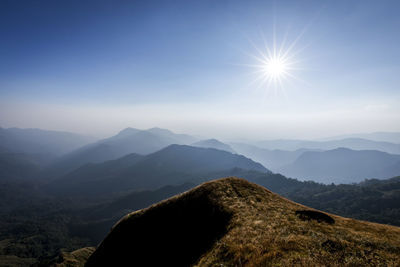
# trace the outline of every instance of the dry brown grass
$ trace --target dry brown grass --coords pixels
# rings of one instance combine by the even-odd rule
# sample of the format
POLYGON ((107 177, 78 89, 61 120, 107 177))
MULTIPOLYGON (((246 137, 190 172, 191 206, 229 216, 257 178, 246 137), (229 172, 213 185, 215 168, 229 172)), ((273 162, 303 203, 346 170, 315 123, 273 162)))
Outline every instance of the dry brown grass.
POLYGON ((50 265, 52 267, 83 267, 85 263, 91 254, 94 252, 95 248, 93 247, 86 247, 74 251, 69 253, 67 252, 62 252, 58 259, 56 260, 59 262, 56 262, 50 265))
POLYGON ((306 207, 288 200, 268 190, 241 179, 227 178, 203 184, 211 190, 217 202, 222 205, 233 214, 228 233, 216 243, 210 251, 202 256, 196 266, 340 266, 400 266, 400 228, 391 226, 355 220, 331 215, 336 221, 333 225, 312 220, 304 221, 295 215, 296 210, 310 209, 306 207))
MULTIPOLYGON (((143 210, 128 215, 117 224, 109 236, 113 234, 122 222, 126 225, 131 219, 132 222, 146 215, 149 211, 153 212, 164 207, 172 207, 182 200, 189 205, 192 198, 197 195, 206 194, 208 199, 219 209, 231 214, 230 220, 222 237, 218 237, 208 250, 200 255, 194 266, 244 266, 248 267, 263 266, 400 266, 400 228, 391 226, 361 221, 330 215, 335 221, 334 225, 314 220, 304 220, 296 215, 296 211, 311 209, 283 198, 262 187, 237 178, 225 178, 203 184, 186 193, 179 195, 143 210)), ((135 251, 132 251, 132 259, 135 259, 135 251)), ((152 251, 156 257, 158 251, 152 251)), ((109 244, 113 246, 119 246, 115 243, 109 244)))

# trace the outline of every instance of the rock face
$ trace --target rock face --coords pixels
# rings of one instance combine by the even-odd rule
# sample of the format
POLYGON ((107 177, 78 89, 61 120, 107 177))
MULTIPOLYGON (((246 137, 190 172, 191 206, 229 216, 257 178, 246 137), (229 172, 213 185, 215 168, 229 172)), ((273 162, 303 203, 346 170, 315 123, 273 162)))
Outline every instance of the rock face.
POLYGON ((292 266, 353 266, 390 265, 395 266, 400 264, 400 228, 354 220, 320 212, 290 201, 279 196, 262 187, 237 178, 225 178, 203 184, 189 191, 139 211, 127 215, 119 221, 87 261, 85 266, 252 266, 269 266, 273 265, 292 266))

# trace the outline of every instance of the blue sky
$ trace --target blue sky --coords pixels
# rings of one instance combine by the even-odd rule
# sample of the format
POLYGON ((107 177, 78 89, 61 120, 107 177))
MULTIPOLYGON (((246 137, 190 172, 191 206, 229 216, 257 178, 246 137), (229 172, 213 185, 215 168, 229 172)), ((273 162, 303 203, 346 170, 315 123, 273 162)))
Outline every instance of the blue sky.
POLYGON ((3 1, 0 6, 0 127, 35 127, 79 132, 99 136, 109 135, 125 127, 147 128, 154 126, 165 127, 177 131, 227 138, 312 138, 356 132, 400 131, 400 63, 400 3, 396 1, 116 1, 3 1), (257 63, 253 56, 260 56, 257 51, 272 47, 273 41, 285 50, 294 43, 291 53, 296 64, 291 74, 297 78, 284 79, 282 87, 268 86, 255 81, 258 77, 251 66, 257 63))

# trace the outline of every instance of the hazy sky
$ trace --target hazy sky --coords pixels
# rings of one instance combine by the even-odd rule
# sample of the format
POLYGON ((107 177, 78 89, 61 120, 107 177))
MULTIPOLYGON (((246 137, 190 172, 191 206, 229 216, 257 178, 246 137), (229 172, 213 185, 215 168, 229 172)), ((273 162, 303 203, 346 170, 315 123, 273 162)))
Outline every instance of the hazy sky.
POLYGON ((158 126, 181 132, 224 138, 315 138, 355 132, 400 131, 400 1, 323 1, 319 0, 285 1, 34 1, 13 1, 1 0, 0 5, 0 127, 32 127, 57 130, 65 130, 98 136, 110 135, 126 127, 147 128, 158 126), (293 77, 287 77, 280 86, 258 82, 260 77, 252 65, 259 64, 256 58, 273 47, 274 40, 277 48, 288 52, 295 69, 288 70, 293 77))

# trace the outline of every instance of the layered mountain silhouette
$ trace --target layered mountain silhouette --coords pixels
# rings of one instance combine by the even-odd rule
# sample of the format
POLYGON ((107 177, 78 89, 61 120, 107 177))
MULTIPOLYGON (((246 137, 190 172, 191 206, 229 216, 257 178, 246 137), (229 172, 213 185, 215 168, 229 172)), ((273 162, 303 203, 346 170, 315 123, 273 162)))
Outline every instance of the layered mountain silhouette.
POLYGON ((375 132, 371 133, 361 133, 342 135, 329 138, 323 138, 326 140, 335 140, 349 138, 359 138, 371 140, 376 141, 380 141, 398 144, 400 144, 400 133, 398 132, 375 132))
MULTIPOLYGON (((177 134, 165 129, 153 128, 146 130, 127 128, 121 131, 117 135, 88 144, 91 139, 76 134, 35 129, 0 128, 0 151, 4 169, 20 166, 18 171, 13 173, 11 168, 8 177, 29 177, 39 178, 44 181, 56 180, 89 163, 101 163, 106 161, 115 160, 130 154, 143 155, 148 155, 161 150, 172 144, 190 144, 197 147, 212 148, 242 155, 262 164, 272 171, 296 178, 314 180, 320 182, 348 183, 361 181, 367 178, 389 178, 400 174, 400 166, 397 160, 392 161, 396 154, 389 156, 380 152, 388 151, 392 153, 400 153, 400 144, 362 139, 353 137, 339 140, 319 141, 285 140, 278 140, 257 142, 259 146, 240 143, 233 143, 227 144, 214 139, 200 140, 187 134, 177 134), (354 157, 348 153, 342 153, 322 152, 337 149, 339 146, 359 150, 372 149, 377 150, 374 156, 369 151, 365 157, 366 152, 357 152, 358 157, 354 157), (36 167, 21 163, 27 160, 36 167), (321 152, 317 155, 310 152, 321 152), (348 163, 354 159, 353 165, 348 163), (312 155, 318 158, 314 160, 312 155)), ((396 139, 397 133, 376 133, 364 135, 389 140, 396 139)), ((106 167, 104 172, 98 172, 112 174, 113 170, 106 167)))
MULTIPOLYGON (((260 185, 301 204, 327 212, 364 220, 399 225, 399 177, 386 180, 363 180, 367 178, 389 178, 400 174, 400 156, 375 150, 356 150, 335 147, 341 144, 356 148, 370 147, 376 149, 396 151, 398 145, 389 143, 364 140, 357 138, 319 142, 281 141, 272 145, 279 145, 280 150, 239 143, 226 144, 215 139, 204 140, 158 128, 143 130, 128 128, 111 137, 89 144, 78 135, 32 129, 0 129, 0 213, 2 229, 0 264, 18 266, 41 262, 45 263, 62 249, 70 251, 83 246, 98 244, 121 217, 130 212, 153 205, 150 209, 138 212, 141 229, 134 241, 143 245, 134 249, 138 266, 148 266, 143 257, 149 256, 151 264, 160 264, 144 250, 149 246, 168 265, 176 259, 175 250, 186 255, 172 265, 223 266, 245 265, 250 266, 281 265, 288 266, 299 263, 307 266, 324 265, 398 265, 392 254, 399 254, 398 245, 390 242, 383 249, 382 240, 392 229, 335 216, 292 203, 271 193, 263 196, 254 184, 233 179, 207 183, 187 193, 183 193, 201 183, 220 177, 233 176, 246 177, 247 181, 260 185), (327 184, 292 179, 268 170, 279 171, 291 177, 322 182, 327 184), (162 201, 177 194, 177 206, 172 200, 162 201), (156 221, 166 221, 165 225, 159 226, 156 221), (182 237, 177 228, 190 238, 182 237), (295 146, 306 147, 291 151, 295 146), (164 244, 167 252, 160 251, 164 244), (173 240, 165 245, 166 238, 173 240), (156 213, 147 214, 155 208, 156 213), (334 185, 330 182, 347 184, 334 185), (376 237, 378 231, 383 237, 376 237), (153 204, 160 201, 165 204, 153 204)), ((69 253, 62 253, 54 265, 66 261, 64 266, 82 266, 94 249, 82 249, 69 253)), ((396 135, 377 134, 376 138, 395 138, 396 135)), ((122 229, 119 222, 110 234, 114 236, 116 229, 122 229)), ((92 255, 100 255, 100 249, 92 255)))
POLYGON ((394 154, 400 154, 400 144, 393 143, 380 141, 375 141, 359 138, 345 138, 345 139, 322 141, 293 140, 288 139, 288 140, 283 139, 281 140, 269 140, 257 142, 256 143, 257 146, 268 149, 291 150, 306 149, 329 150, 338 148, 343 147, 355 150, 376 150, 394 154))
POLYGON ((77 195, 78 194, 86 195, 107 194, 114 192, 134 190, 153 189, 167 185, 181 184, 187 182, 198 182, 210 179, 216 174, 229 172, 233 169, 244 170, 251 170, 263 173, 270 173, 270 171, 260 164, 240 155, 233 154, 225 151, 209 148, 202 148, 183 145, 171 145, 166 148, 146 156, 132 154, 117 160, 109 161, 99 164, 91 164, 83 166, 55 181, 49 184, 48 190, 54 193, 59 194, 77 195))
POLYGON ((379 151, 367 150, 357 151, 345 148, 339 148, 337 149, 320 152, 305 152, 292 163, 277 170, 284 175, 304 180, 312 180, 325 183, 346 183, 359 182, 368 178, 388 178, 396 176, 400 174, 400 155, 394 155, 379 151))
POLYGON ((188 144, 196 140, 195 138, 184 134, 176 134, 168 130, 159 128, 152 128, 148 130, 140 130, 132 128, 126 128, 113 137, 98 141, 95 145, 103 144, 108 146, 113 155, 117 158, 131 153, 135 153, 144 155, 152 153, 172 144, 188 144))
POLYGON ((206 139, 208 140, 203 140, 190 144, 193 146, 207 148, 212 148, 220 150, 227 151, 231 153, 236 153, 229 145, 219 141, 216 139, 206 139))
POLYGON ((281 150, 275 149, 273 150, 262 148, 252 145, 241 143, 232 143, 231 145, 238 153, 243 155, 263 164, 264 166, 268 166, 269 169, 273 171, 278 171, 282 167, 292 163, 301 155, 305 152, 310 151, 316 151, 309 149, 298 149, 294 151, 281 150))
POLYGON ((147 130, 140 130, 132 128, 126 128, 114 136, 101 140, 78 149, 60 158, 48 171, 48 176, 59 176, 75 169, 87 163, 98 163, 119 158, 128 154, 135 153, 145 155, 155 152, 172 144, 188 144, 196 141, 196 138, 183 134, 176 134, 166 129, 154 128, 147 130))
POLYGON ((237 178, 226 178, 203 184, 187 192, 168 199, 150 207, 127 215, 118 222, 85 263, 85 267, 98 266, 125 266, 128 261, 130 266, 270 266, 278 265, 291 266, 301 263, 302 266, 330 266, 335 265, 374 266, 378 265, 393 266, 399 265, 400 229, 396 227, 348 219, 314 210, 283 198, 262 187, 237 178))

